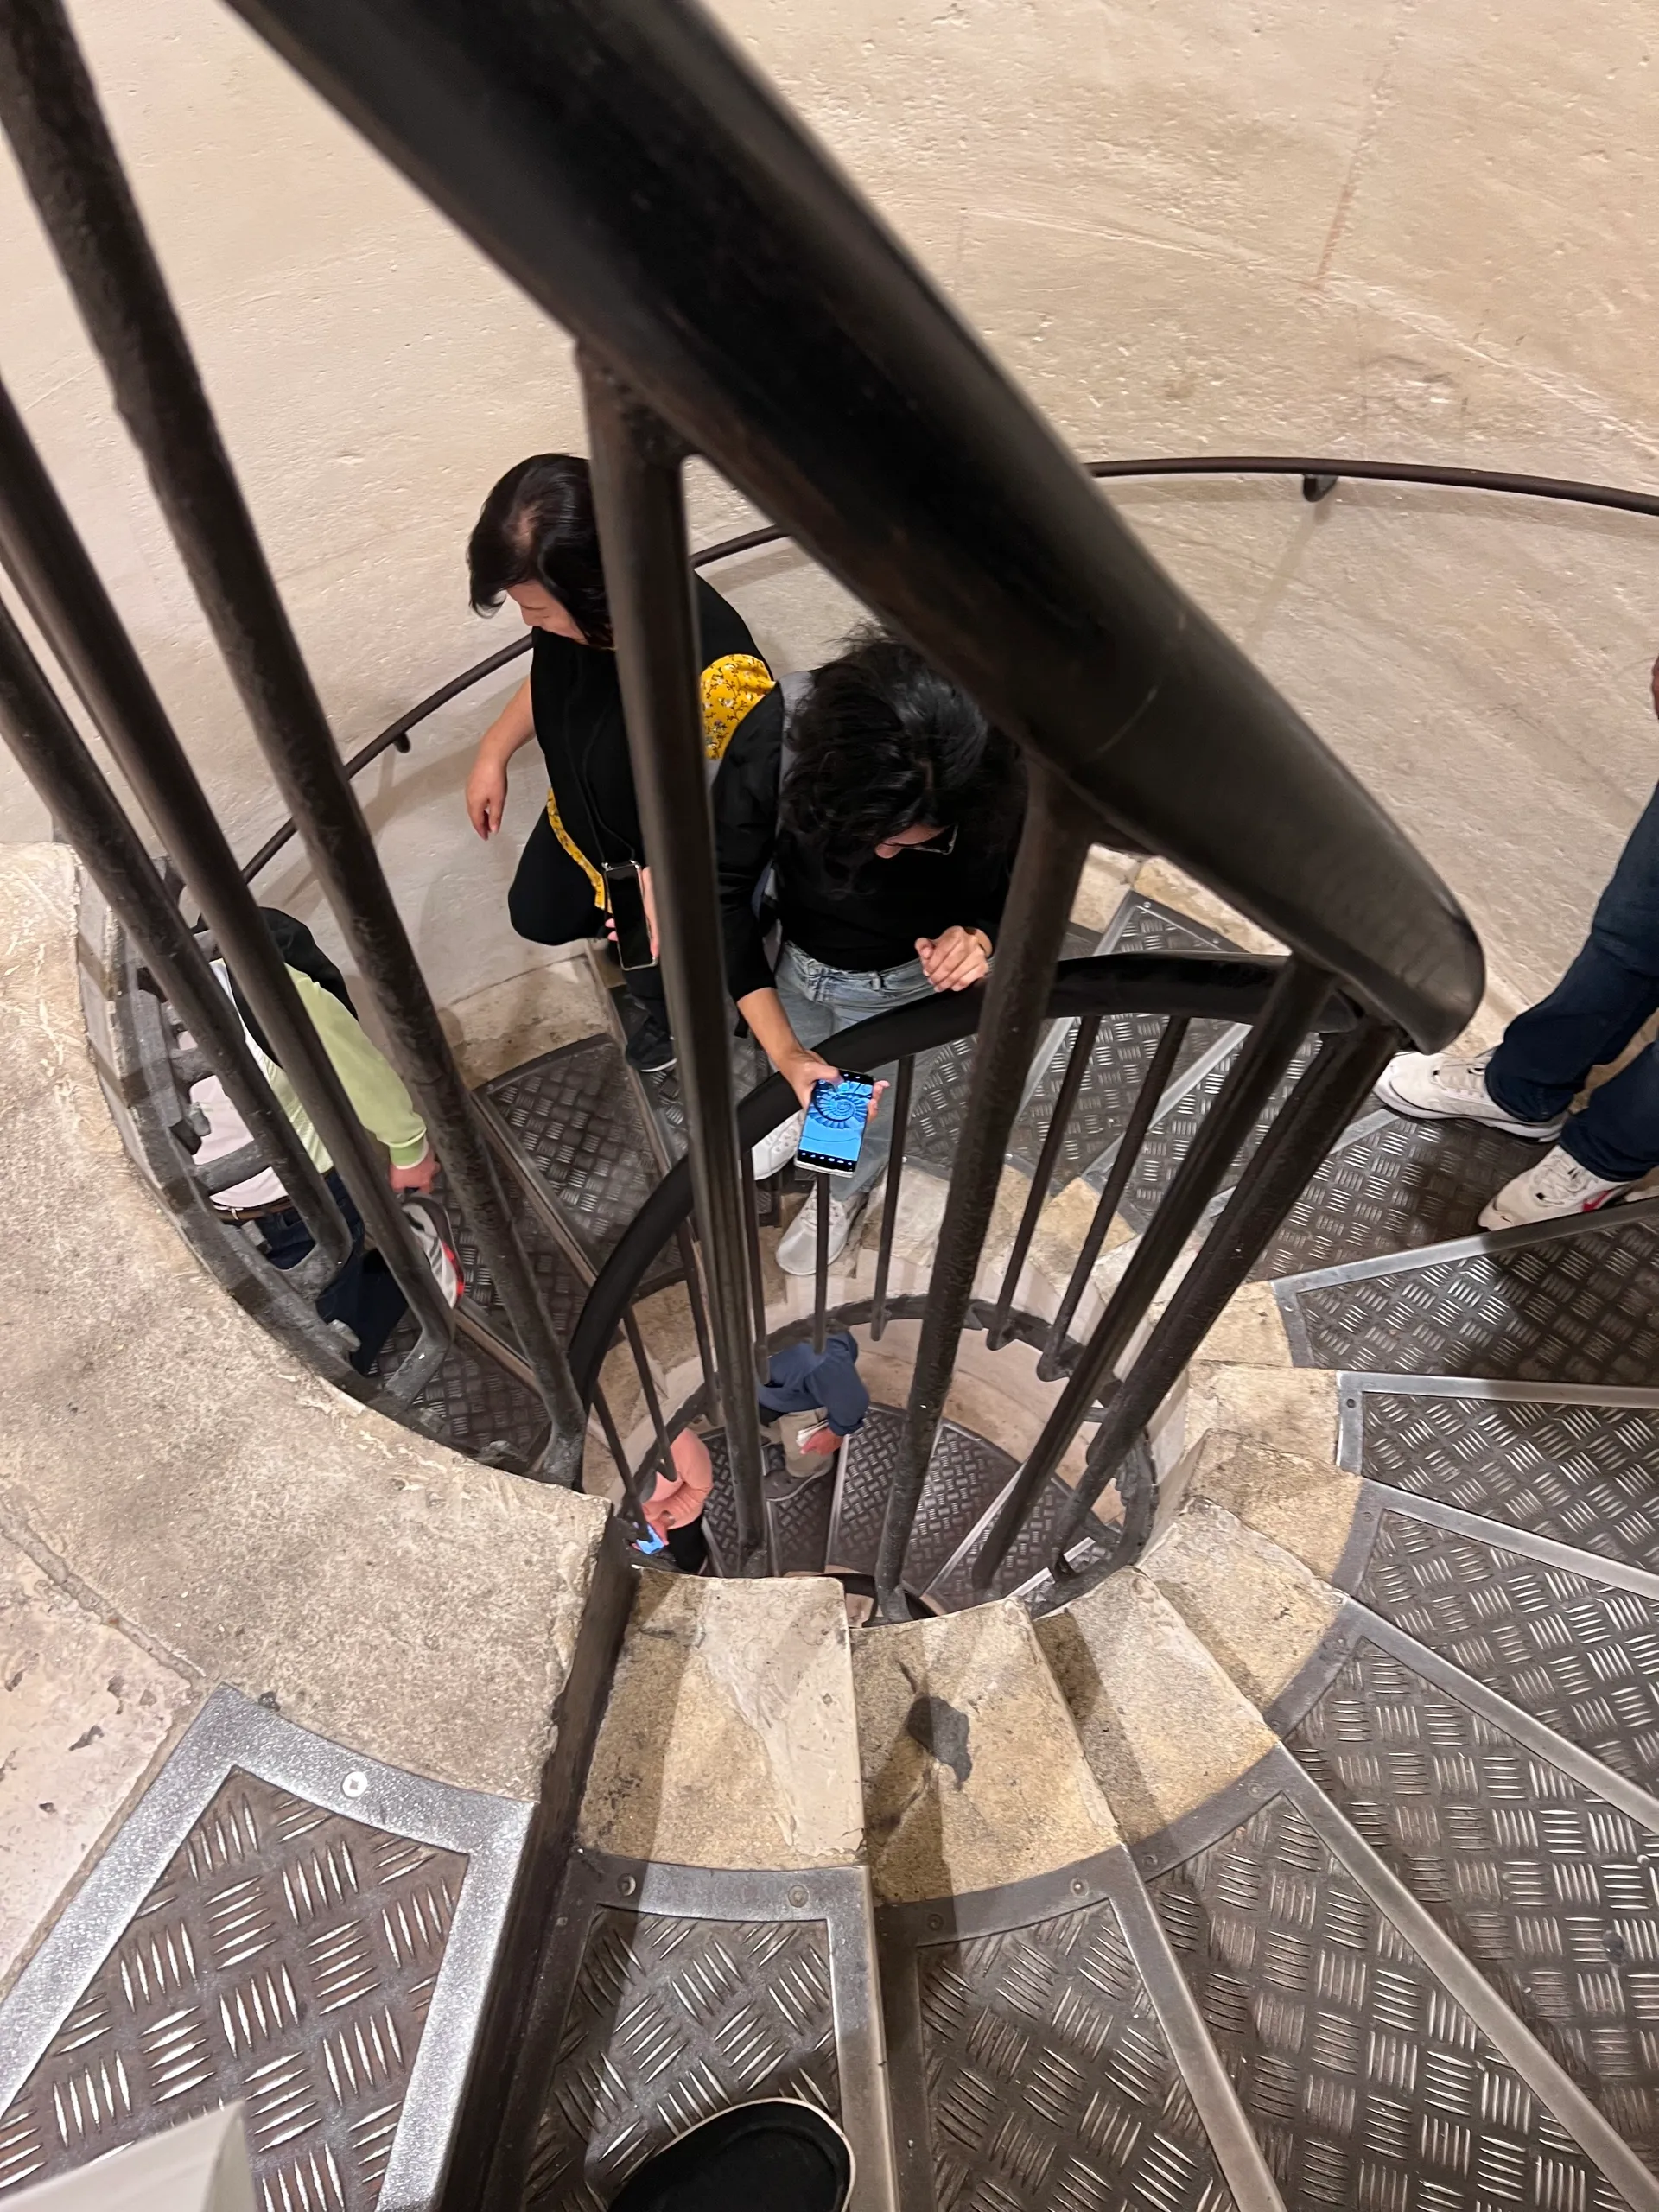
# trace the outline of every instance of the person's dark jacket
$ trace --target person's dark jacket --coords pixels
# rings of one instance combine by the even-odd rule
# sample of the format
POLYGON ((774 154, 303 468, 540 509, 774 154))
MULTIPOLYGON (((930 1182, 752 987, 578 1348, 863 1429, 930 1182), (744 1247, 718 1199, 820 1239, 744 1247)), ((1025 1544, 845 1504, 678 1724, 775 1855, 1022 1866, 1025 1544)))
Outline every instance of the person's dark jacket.
POLYGON ((734 1001, 772 984, 772 974, 754 897, 769 866, 775 864, 775 911, 784 941, 830 968, 864 973, 901 966, 916 959, 916 939, 937 938, 953 925, 982 929, 995 943, 1012 871, 1012 843, 992 855, 974 851, 962 839, 949 855, 912 848, 887 861, 873 855, 849 884, 826 868, 821 852, 779 831, 779 791, 784 729, 783 695, 774 690, 750 710, 739 726, 720 766, 713 793, 727 984, 734 1001))
POLYGON ((837 1436, 848 1436, 860 1427, 870 1406, 869 1393, 857 1369, 857 1349, 850 1334, 840 1332, 828 1338, 823 1354, 815 1352, 809 1342, 787 1347, 771 1357, 767 1382, 758 1389, 759 1402, 767 1416, 823 1409, 828 1425, 837 1436))

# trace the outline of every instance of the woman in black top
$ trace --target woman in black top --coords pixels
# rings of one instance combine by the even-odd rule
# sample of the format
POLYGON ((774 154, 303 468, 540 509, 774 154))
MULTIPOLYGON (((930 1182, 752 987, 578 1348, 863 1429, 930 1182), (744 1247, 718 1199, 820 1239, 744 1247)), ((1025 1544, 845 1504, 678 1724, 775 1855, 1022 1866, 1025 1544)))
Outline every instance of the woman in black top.
MULTIPOLYGON (((871 632, 818 671, 788 728, 789 772, 782 773, 786 730, 782 692, 766 696, 742 722, 722 762, 714 791, 728 984, 753 1034, 805 1107, 814 1082, 838 1072, 816 1049, 836 1030, 942 990, 964 989, 985 976, 1006 899, 1025 801, 1019 751, 910 647, 871 632), (781 944, 775 969, 767 955, 757 893, 770 868, 781 944)), ((878 1104, 854 1176, 839 1181, 830 1200, 830 1253, 838 1257, 857 1225, 888 1153, 886 1107, 878 1104)), ((810 1203, 780 1242, 777 1257, 786 1272, 809 1274, 815 1266, 816 1214, 810 1203)), ((781 1164, 793 1149, 796 1123, 757 1153, 757 1173, 781 1164)))
MULTIPOLYGON (((534 737, 540 741, 550 785, 546 808, 527 842, 510 893, 509 912, 516 931, 534 942, 557 944, 603 933, 607 917, 603 865, 645 859, 632 779, 587 461, 551 454, 522 461, 493 487, 468 543, 471 604, 483 613, 511 598, 534 633, 530 675, 481 740, 466 791, 467 810, 479 836, 487 839, 502 825, 509 760, 534 737)), ((695 585, 701 649, 700 679, 704 739, 710 760, 720 760, 743 715, 773 687, 772 677, 736 611, 699 577, 695 585)), ((659 975, 654 969, 630 971, 629 988, 644 1013, 630 1037, 629 1058, 643 1070, 658 1071, 674 1065, 659 975)))

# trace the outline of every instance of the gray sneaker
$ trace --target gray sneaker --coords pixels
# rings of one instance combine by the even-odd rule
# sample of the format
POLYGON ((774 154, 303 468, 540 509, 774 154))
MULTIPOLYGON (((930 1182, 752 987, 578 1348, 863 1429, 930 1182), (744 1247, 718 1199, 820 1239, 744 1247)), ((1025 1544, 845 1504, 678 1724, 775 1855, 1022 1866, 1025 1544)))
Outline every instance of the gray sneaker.
POLYGON ((1566 1120, 1565 1115, 1543 1122, 1522 1122, 1508 1115, 1491 1096, 1486 1087, 1485 1072, 1496 1047, 1471 1058, 1460 1058, 1448 1053, 1429 1054, 1409 1052, 1395 1056, 1374 1085, 1376 1096, 1392 1110, 1412 1118, 1468 1120, 1534 1141, 1547 1142, 1558 1135, 1566 1120))
MULTIPOLYGON (((817 1185, 779 1241, 776 1255, 779 1266, 785 1273, 798 1276, 814 1275, 817 1263, 817 1209, 821 1185, 817 1185)), ((832 1268, 855 1238, 868 1205, 869 1192, 862 1192, 845 1199, 835 1195, 832 1185, 829 1200, 830 1214, 828 1258, 832 1268)))

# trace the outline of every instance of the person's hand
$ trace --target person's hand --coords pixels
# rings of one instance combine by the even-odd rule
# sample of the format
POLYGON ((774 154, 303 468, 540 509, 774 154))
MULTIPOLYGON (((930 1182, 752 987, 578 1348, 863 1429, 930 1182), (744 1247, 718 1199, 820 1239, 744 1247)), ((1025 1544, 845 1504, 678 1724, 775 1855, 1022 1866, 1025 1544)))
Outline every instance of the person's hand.
POLYGON ((430 1147, 421 1160, 410 1166, 391 1166, 389 1172, 391 1187, 396 1191, 413 1190, 426 1193, 431 1192, 437 1173, 439 1162, 430 1147))
POLYGON ((927 981, 936 991, 960 991, 982 981, 988 971, 990 944, 982 931, 952 925, 937 939, 918 938, 915 944, 927 981))
MULTIPOLYGON (((810 1109, 813 1084, 819 1080, 833 1083, 839 1082, 841 1071, 806 1048, 802 1048, 779 1065, 778 1070, 793 1090, 803 1109, 810 1109)), ((874 1083, 867 1110, 867 1122, 873 1119, 883 1094, 889 1086, 885 1080, 874 1083)))
POLYGON ((842 1440, 830 1426, 824 1425, 810 1435, 800 1440, 798 1449, 804 1453, 830 1456, 837 1451, 842 1440))
POLYGON ((507 792, 507 775, 505 763, 486 746, 480 746, 465 788, 465 803, 468 818, 479 837, 487 840, 501 828, 507 792))
MULTIPOLYGON (((642 864, 639 867, 638 874, 647 925, 652 962, 659 958, 659 943, 656 912, 649 867, 642 864)), ((613 947, 618 944, 617 932, 613 913, 607 907, 605 924, 607 936, 613 947)))

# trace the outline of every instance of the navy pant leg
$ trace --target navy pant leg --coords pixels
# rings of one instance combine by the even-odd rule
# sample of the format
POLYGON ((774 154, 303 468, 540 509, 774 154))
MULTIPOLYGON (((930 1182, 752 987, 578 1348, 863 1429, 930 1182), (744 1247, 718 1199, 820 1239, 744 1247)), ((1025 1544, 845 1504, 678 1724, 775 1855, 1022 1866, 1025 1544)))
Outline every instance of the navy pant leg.
MULTIPOLYGON (((1657 790, 1634 829, 1596 911, 1586 943, 1554 992, 1510 1024, 1487 1070, 1487 1090, 1505 1111, 1522 1120, 1544 1122, 1565 1111, 1592 1068, 1615 1058, 1659 1005, 1659 793, 1657 790)), ((1659 1053, 1650 1046, 1616 1077, 1595 1090, 1585 1111, 1570 1121, 1561 1140, 1565 1149, 1592 1172, 1611 1179, 1634 1179, 1659 1164, 1659 1053)))

